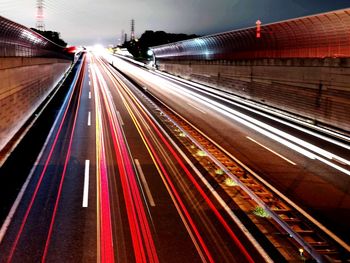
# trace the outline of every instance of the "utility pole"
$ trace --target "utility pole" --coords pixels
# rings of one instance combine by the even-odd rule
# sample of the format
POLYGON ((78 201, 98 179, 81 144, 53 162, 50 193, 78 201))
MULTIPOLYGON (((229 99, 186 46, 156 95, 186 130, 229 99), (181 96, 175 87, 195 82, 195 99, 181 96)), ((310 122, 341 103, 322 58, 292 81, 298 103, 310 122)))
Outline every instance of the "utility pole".
POLYGON ((36 29, 38 30, 45 31, 44 16, 43 7, 44 9, 44 0, 37 0, 36 3, 37 12, 36 15, 36 29))

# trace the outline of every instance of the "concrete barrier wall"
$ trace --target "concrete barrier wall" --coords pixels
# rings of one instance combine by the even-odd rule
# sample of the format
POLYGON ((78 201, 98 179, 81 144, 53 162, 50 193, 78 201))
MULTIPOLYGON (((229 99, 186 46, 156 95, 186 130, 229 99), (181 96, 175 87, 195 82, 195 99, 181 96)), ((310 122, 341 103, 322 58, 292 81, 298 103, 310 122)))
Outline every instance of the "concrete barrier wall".
POLYGON ((157 62, 160 70, 218 88, 251 100, 265 104, 309 119, 315 122, 348 132, 350 132, 350 59, 338 58, 327 58, 325 59, 264 59, 249 61, 163 61, 157 62))
POLYGON ((52 90, 70 66, 71 61, 52 58, 0 58, 0 145, 0 150, 3 148, 34 112, 52 90))

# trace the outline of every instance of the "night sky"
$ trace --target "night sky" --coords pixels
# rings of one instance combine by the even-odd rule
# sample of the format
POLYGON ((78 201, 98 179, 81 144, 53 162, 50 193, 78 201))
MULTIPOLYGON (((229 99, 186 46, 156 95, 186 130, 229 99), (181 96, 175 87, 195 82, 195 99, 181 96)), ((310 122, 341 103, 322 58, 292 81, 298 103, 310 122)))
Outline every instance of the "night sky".
MULTIPOLYGON (((163 30, 170 33, 183 33, 204 35, 246 27, 254 26, 256 20, 260 19, 263 23, 267 23, 312 14, 350 7, 350 1, 346 0, 129 0, 125 1, 119 0, 45 0, 45 21, 46 29, 60 32, 63 39, 73 45, 90 45, 98 43, 105 44, 117 44, 123 29, 130 35, 130 19, 135 18, 136 36, 140 36, 145 30, 163 30)), ((29 27, 35 27, 35 0, 0 0, 0 15, 29 27)))

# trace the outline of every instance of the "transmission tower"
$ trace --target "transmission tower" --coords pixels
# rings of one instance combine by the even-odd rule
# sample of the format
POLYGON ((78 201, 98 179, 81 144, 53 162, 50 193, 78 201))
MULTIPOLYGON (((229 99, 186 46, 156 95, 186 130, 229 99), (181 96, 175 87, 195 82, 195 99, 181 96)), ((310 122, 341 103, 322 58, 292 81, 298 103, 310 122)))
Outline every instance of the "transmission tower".
POLYGON ((131 21, 131 39, 129 40, 133 41, 135 38, 135 21, 133 18, 131 21))
POLYGON ((43 31, 45 30, 44 18, 44 14, 43 10, 44 6, 44 0, 37 0, 36 3, 37 12, 36 15, 36 29, 43 31))
POLYGON ((121 33, 120 43, 118 44, 123 45, 126 40, 127 39, 124 39, 125 34, 124 36, 124 30, 122 30, 121 33))

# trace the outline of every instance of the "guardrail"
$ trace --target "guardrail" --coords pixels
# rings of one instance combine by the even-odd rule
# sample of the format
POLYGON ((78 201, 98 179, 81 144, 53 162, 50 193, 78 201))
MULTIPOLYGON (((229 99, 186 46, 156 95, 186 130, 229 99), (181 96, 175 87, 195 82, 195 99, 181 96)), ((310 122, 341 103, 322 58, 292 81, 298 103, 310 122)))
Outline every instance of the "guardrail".
POLYGON ((163 45, 150 48, 157 60, 224 60, 247 59, 272 58, 315 58, 338 57, 350 57, 350 9, 344 9, 326 13, 298 18, 260 26, 260 36, 257 38, 257 28, 253 27, 226 32, 163 45))
POLYGON ((19 24, 0 16, 0 57, 47 57, 68 59, 70 60, 72 59, 68 54, 64 52, 64 47, 59 46, 30 29, 24 26, 19 24))

